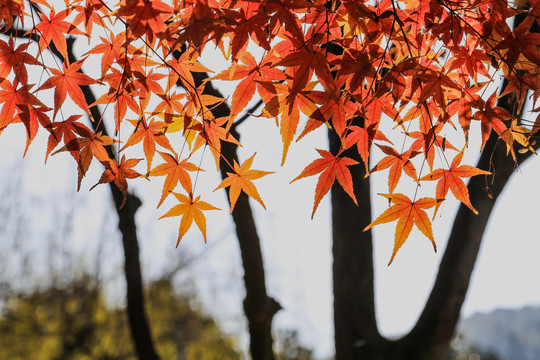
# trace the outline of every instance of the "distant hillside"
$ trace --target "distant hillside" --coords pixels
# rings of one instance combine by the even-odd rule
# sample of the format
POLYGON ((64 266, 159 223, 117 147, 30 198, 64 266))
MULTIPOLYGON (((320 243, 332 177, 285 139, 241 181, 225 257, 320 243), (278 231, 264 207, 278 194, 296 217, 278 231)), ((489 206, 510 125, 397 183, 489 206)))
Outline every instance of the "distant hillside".
POLYGON ((520 309, 501 309, 495 310, 489 313, 477 313, 468 318, 462 320, 458 326, 458 332, 460 335, 459 347, 462 349, 473 348, 482 353, 492 353, 500 360, 540 360, 540 307, 533 307, 531 306, 520 309))

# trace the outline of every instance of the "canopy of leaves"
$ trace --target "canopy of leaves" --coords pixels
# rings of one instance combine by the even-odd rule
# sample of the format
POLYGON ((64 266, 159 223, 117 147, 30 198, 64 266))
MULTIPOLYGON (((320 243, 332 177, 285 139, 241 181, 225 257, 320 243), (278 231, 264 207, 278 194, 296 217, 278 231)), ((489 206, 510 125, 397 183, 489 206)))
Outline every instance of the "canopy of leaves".
MULTIPOLYGON (((521 10, 504 0, 411 0, 343 1, 309 0, 187 0, 167 2, 155 0, 122 0, 118 2, 68 0, 50 5, 40 0, 6 0, 0 7, 0 21, 4 35, 0 35, 0 130, 21 122, 27 127, 27 144, 31 143, 40 129, 50 134, 46 156, 54 150, 68 150, 76 162, 80 181, 86 175, 90 164, 105 164, 106 170, 98 183, 114 182, 124 194, 138 174, 166 176, 159 205, 174 191, 182 203, 199 204, 196 211, 175 209, 166 216, 181 216, 180 239, 194 222, 205 233, 205 211, 215 208, 199 198, 209 189, 194 188, 197 176, 202 169, 193 159, 205 156, 208 147, 220 166, 221 142, 240 143, 229 132, 245 119, 246 108, 255 96, 265 104, 260 116, 275 118, 282 139, 283 163, 297 140, 325 125, 341 139, 343 151, 355 145, 367 170, 371 155, 386 155, 369 172, 389 170, 387 198, 415 208, 418 216, 427 208, 421 199, 443 200, 450 191, 474 212, 461 178, 486 173, 486 169, 475 170, 460 164, 463 152, 456 149, 468 144, 471 121, 480 123, 481 134, 474 134, 483 145, 492 132, 503 138, 509 152, 530 150, 530 135, 537 130, 496 105, 497 92, 491 85, 506 77, 510 85, 506 89, 522 102, 527 89, 537 102, 540 84, 540 36, 529 30, 539 22, 540 1, 532 1, 522 24, 513 31, 509 23, 521 10), (213 70, 200 58, 206 46, 219 48, 229 66, 207 81, 237 81, 237 89, 225 99, 204 94, 205 82, 195 81, 194 74, 213 70), (115 129, 113 137, 81 130, 74 120, 95 110, 101 116, 90 119, 115 129), (216 120, 210 110, 230 100, 231 115, 216 120), (435 194, 419 186, 429 180, 439 180, 435 194), (74 40, 85 55, 71 60, 74 40), (108 157, 116 143, 126 144, 116 147, 120 164, 108 157), (397 201, 393 191, 407 192, 407 202, 397 201), (141 164, 134 158, 141 147, 145 157, 141 164), (156 146, 161 147, 159 163, 154 166, 156 146), (94 70, 100 64, 94 77, 83 73, 94 70), (401 190, 408 182, 412 191, 401 190), (132 129, 121 131, 125 123, 132 129), (56 56, 42 56, 52 51, 56 56)), ((354 183, 347 166, 362 166, 340 155, 319 151, 320 160, 306 159, 306 167, 297 178, 318 175, 313 212, 336 179, 354 201, 354 183)), ((218 187, 230 187, 231 211, 241 191, 264 205, 255 181, 271 171, 251 170, 253 156, 243 164, 227 163, 229 175, 218 187)), ((395 213, 399 225, 411 226, 406 210, 395 213)), ((432 226, 428 216, 421 215, 424 231, 432 226)), ((398 231, 396 241, 401 244, 410 232, 398 231)))

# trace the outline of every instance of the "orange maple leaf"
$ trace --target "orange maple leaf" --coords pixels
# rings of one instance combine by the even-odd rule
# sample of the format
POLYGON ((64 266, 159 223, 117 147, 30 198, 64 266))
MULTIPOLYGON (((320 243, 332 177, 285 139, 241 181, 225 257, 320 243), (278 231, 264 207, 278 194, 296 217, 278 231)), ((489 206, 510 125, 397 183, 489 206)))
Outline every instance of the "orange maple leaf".
POLYGON ((63 20, 69 15, 70 11, 69 9, 64 10, 56 14, 54 9, 52 8, 48 18, 44 13, 38 13, 41 20, 30 32, 36 31, 40 35, 39 42, 39 47, 41 52, 48 47, 51 41, 53 43, 67 63, 68 56, 67 51, 67 44, 65 36, 69 34, 85 35, 76 27, 76 23, 73 23, 63 20))
POLYGON ((17 121, 22 108, 26 106, 36 106, 46 108, 42 102, 29 91, 33 85, 27 84, 18 87, 16 83, 12 84, 9 80, 0 81, 0 105, 2 105, 0 112, 0 129, 2 129, 11 123, 17 121))
POLYGON ((162 192, 162 196, 158 205, 159 208, 165 199, 174 189, 179 182, 188 193, 192 192, 192 183, 188 171, 202 171, 200 168, 184 159, 180 162, 177 155, 173 156, 167 153, 159 152, 158 152, 165 161, 165 163, 157 166, 148 173, 147 176, 166 176, 162 192))
POLYGON ((95 83, 95 80, 79 71, 86 57, 70 65, 64 62, 63 67, 63 72, 57 70, 53 68, 49 69, 54 75, 49 78, 38 90, 54 88, 54 111, 53 120, 61 106, 65 100, 67 94, 69 94, 72 100, 89 115, 90 113, 85 97, 79 85, 89 85, 95 83))
POLYGON ((140 176, 140 174, 134 170, 132 168, 138 164, 141 159, 130 159, 126 160, 124 155, 121 160, 120 165, 117 164, 116 160, 112 159, 106 160, 101 163, 107 168, 102 175, 98 183, 93 186, 90 190, 91 190, 98 185, 108 183, 114 181, 115 184, 122 193, 123 195, 123 200, 120 209, 124 206, 127 196, 127 182, 126 178, 132 179, 140 176))
POLYGON ((418 182, 416 171, 414 166, 410 159, 411 159, 421 152, 410 150, 400 154, 394 149, 390 147, 377 144, 377 145, 387 156, 378 162, 370 172, 381 171, 391 166, 388 180, 389 192, 392 193, 397 185, 399 181, 402 171, 403 171, 410 177, 417 182, 418 182))
POLYGON ((77 190, 80 189, 82 179, 85 175, 94 157, 99 161, 103 163, 109 160, 109 156, 105 147, 113 144, 116 141, 107 136, 102 134, 102 132, 95 133, 82 124, 77 122, 72 122, 74 128, 80 137, 75 138, 66 143, 63 147, 56 151, 52 155, 63 151, 78 152, 78 186, 77 190))
POLYGON ((201 147, 204 144, 209 145, 216 162, 216 166, 219 170, 219 162, 221 155, 221 141, 225 141, 230 142, 236 145, 241 146, 240 144, 223 125, 228 122, 229 118, 227 117, 221 117, 223 118, 214 119, 207 121, 205 120, 201 123, 197 123, 190 128, 198 132, 194 147, 194 151, 201 147))
POLYGON ((431 242, 436 252, 436 246, 432 231, 431 221, 423 209, 429 209, 438 204, 443 200, 438 200, 431 198, 423 198, 413 202, 404 194, 378 194, 385 197, 394 204, 363 230, 366 231, 376 225, 391 222, 398 219, 396 229, 393 253, 388 265, 391 264, 397 252, 407 239, 414 224, 431 242))
MULTIPOLYGON (((119 62, 122 55, 122 53, 126 51, 125 39, 125 33, 115 34, 111 32, 108 39, 100 37, 101 43, 97 45, 87 52, 84 56, 91 54, 102 54, 101 60, 101 64, 102 76, 104 76, 106 72, 115 62, 119 62)), ((132 45, 128 45, 126 50, 132 53, 135 51, 135 47, 132 45)))
POLYGON ((134 131, 120 151, 124 150, 127 147, 135 145, 142 141, 143 141, 143 148, 147 162, 147 172, 150 172, 150 168, 152 163, 155 152, 156 143, 175 154, 176 154, 162 130, 165 124, 164 122, 151 120, 148 124, 143 116, 140 120, 129 120, 135 127, 134 131))
POLYGON ((125 0, 120 3, 120 9, 113 14, 116 16, 125 18, 129 28, 135 37, 140 37, 146 34, 148 36, 150 43, 153 43, 154 36, 163 37, 167 30, 167 25, 165 22, 173 13, 173 8, 159 0, 125 0))
POLYGON ((24 19, 24 1, 20 0, 4 0, 0 5, 0 22, 4 22, 6 30, 12 27, 14 19, 24 19))
POLYGON ((502 121, 511 119, 512 115, 505 109, 496 105, 497 96, 497 92, 494 92, 486 102, 480 99, 481 109, 474 114, 472 118, 481 120, 482 140, 481 150, 484 148, 493 128, 499 136, 508 128, 502 121))
POLYGON ((359 163, 351 158, 335 156, 328 151, 317 149, 322 158, 317 159, 307 166, 291 183, 299 179, 309 176, 315 175, 322 172, 317 183, 315 194, 315 202, 311 217, 313 217, 321 200, 331 188, 336 178, 342 187, 358 206, 354 193, 352 177, 347 167, 359 163))
POLYGON ((33 140, 37 134, 39 127, 39 123, 44 128, 50 128, 51 124, 50 120, 46 113, 51 109, 43 107, 34 107, 26 105, 17 105, 20 110, 19 114, 19 118, 26 128, 27 132, 27 142, 23 157, 25 156, 30 144, 33 140))
POLYGON ((254 153, 250 158, 243 162, 240 167, 236 161, 234 161, 234 173, 227 173, 228 177, 224 179, 218 187, 214 191, 220 188, 230 187, 229 192, 229 198, 231 205, 231 214, 241 191, 243 191, 249 196, 256 200, 266 209, 266 208, 257 190, 252 181, 274 172, 261 171, 261 170, 250 169, 255 155, 254 153))
POLYGON ((173 192, 172 194, 176 197, 180 204, 173 207, 167 213, 160 217, 160 219, 167 217, 182 216, 180 224, 178 238, 176 246, 178 246, 182 238, 192 225, 193 219, 203 235, 205 242, 207 241, 206 234, 206 219, 202 211, 213 210, 221 210, 213 206, 206 202, 199 200, 200 196, 194 199, 191 191, 189 194, 189 199, 187 196, 173 192))
POLYGON ((227 80, 242 80, 236 87, 232 97, 230 112, 230 116, 234 117, 242 111, 248 104, 257 90, 265 103, 270 101, 271 98, 276 95, 277 90, 273 81, 280 81, 285 79, 285 74, 280 70, 274 67, 269 58, 272 58, 267 54, 259 63, 250 53, 245 52, 240 60, 246 65, 235 64, 214 77, 214 79, 227 80))
MULTIPOLYGON (((45 163, 50 153, 60 142, 63 138, 65 144, 69 143, 76 138, 77 130, 76 126, 78 125, 85 126, 75 121, 81 117, 81 115, 73 115, 63 121, 59 122, 54 122, 50 123, 46 129, 50 132, 45 159, 45 163)), ((79 151, 75 149, 71 149, 70 152, 76 161, 78 161, 79 151)))
MULTIPOLYGON (((467 206, 476 214, 478 214, 477 210, 472 205, 469 198, 469 193, 466 185, 461 178, 484 174, 488 175, 492 173, 467 165, 463 165, 459 166, 463 156, 463 152, 461 152, 455 156, 449 169, 437 169, 420 179, 422 181, 440 180, 437 184, 436 191, 437 200, 444 200, 449 190, 450 189, 456 198, 467 206)), ((438 209, 439 204, 436 205, 435 215, 438 209)))
POLYGON ((16 83, 27 84, 28 80, 27 70, 25 65, 40 65, 39 61, 27 52, 28 47, 31 43, 31 41, 20 44, 15 50, 13 37, 11 35, 8 43, 7 43, 0 39, 0 82, 7 78, 12 69, 15 76, 14 82, 16 83))

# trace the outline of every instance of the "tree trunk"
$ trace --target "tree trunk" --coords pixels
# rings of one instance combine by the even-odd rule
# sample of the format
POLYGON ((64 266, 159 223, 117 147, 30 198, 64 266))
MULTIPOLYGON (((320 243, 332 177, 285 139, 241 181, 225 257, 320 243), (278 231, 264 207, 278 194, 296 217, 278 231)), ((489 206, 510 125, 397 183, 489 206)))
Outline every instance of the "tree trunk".
MULTIPOLYGON (((132 194, 128 194, 124 205, 121 209, 123 198, 122 192, 111 181, 110 188, 119 220, 119 229, 122 235, 125 264, 124 263, 127 292, 126 296, 128 317, 132 339, 137 356, 142 360, 159 360, 152 338, 144 304, 143 285, 141 271, 137 233, 136 229, 135 214, 141 204, 140 199, 132 194)), ((95 103, 96 99, 89 86, 81 86, 87 104, 95 103)), ((107 132, 102 121, 90 121, 92 128, 96 133, 100 131, 107 136, 107 132)), ((73 39, 68 39, 68 54, 70 62, 76 61, 73 51, 73 39)), ((91 112, 94 119, 100 119, 101 115, 97 107, 92 107, 91 112)), ((116 159, 116 155, 111 147, 107 147, 107 152, 110 159, 116 159)))
MULTIPOLYGON (((354 184, 354 191, 359 206, 356 206, 347 193, 336 182, 331 191, 333 250, 333 272, 334 316, 336 360, 364 359, 371 351, 371 347, 375 344, 385 343, 377 328, 375 314, 374 291, 373 250, 371 231, 363 232, 364 228, 371 223, 370 183, 368 179, 364 179, 365 173, 364 166, 355 149, 346 151, 344 155, 355 159, 360 163, 349 168, 351 172, 354 184)), ((341 144, 336 135, 329 131, 330 150, 334 155, 338 152, 341 144)))
MULTIPOLYGON (((250 337, 250 352, 253 359, 258 360, 274 360, 273 343, 271 330, 274 314, 282 308, 274 299, 268 296, 265 284, 265 275, 259 237, 249 200, 246 194, 241 193, 237 201, 232 215, 235 225, 241 253, 246 293, 244 301, 244 312, 248 321, 248 326, 250 337)), ((229 164, 233 164, 234 161, 238 162, 237 150, 238 146, 228 142, 222 142, 221 147, 222 158, 220 164, 222 178, 228 177, 226 173, 231 171, 229 164)), ((225 102, 211 110, 215 118, 229 116, 231 110, 225 102)), ((205 86, 204 93, 219 97, 223 97, 218 90, 213 87, 208 81, 205 86)), ((203 73, 192 73, 198 86, 208 77, 203 73)), ((230 130, 232 136, 239 140, 239 135, 234 124, 230 130)), ((226 189, 228 195, 229 189, 226 189)))
MULTIPOLYGON (((496 201, 512 175, 517 165, 522 164, 532 153, 517 154, 517 164, 506 152, 506 145, 494 132, 484 147, 477 165, 478 168, 492 171, 493 175, 472 177, 468 185, 471 203, 477 208, 479 215, 475 215, 467 206, 460 204, 432 291, 421 315, 411 332, 399 340, 389 341, 380 337, 369 315, 358 316, 358 308, 368 312, 371 305, 365 297, 373 297, 373 274, 371 254, 371 239, 362 251, 369 252, 370 259, 355 246, 353 240, 361 235, 341 229, 335 229, 336 226, 351 226, 360 230, 371 221, 369 211, 355 212, 343 191, 335 185, 332 190, 334 249, 334 281, 344 285, 334 285, 335 296, 336 360, 360 359, 365 360, 439 360, 444 359, 455 330, 466 295, 485 229, 496 201), (359 343, 364 346, 355 353, 350 347, 359 337, 367 340, 359 343), (350 264, 347 271, 337 273, 336 268, 338 263, 350 264), (338 252, 338 243, 348 241, 347 249, 338 252), (356 323, 365 329, 357 330, 353 324, 347 324, 347 320, 356 323), (347 304, 347 299, 338 300, 338 296, 348 298, 355 304, 347 304), (369 216, 360 225, 357 221, 365 216, 369 216), (355 268, 366 267, 362 272, 351 270, 355 268), (349 217, 349 224, 340 217, 349 217), (340 290, 341 286, 346 290, 340 290)), ((508 95, 499 99, 498 104, 520 119, 522 109, 515 106, 515 99, 508 95)), ((355 194, 361 207, 367 207, 363 202, 370 197, 359 195, 367 181, 356 181, 355 186, 355 194)), ((519 26, 524 16, 516 16, 514 27, 519 26)), ((339 143, 331 138, 331 148, 335 151, 339 143)), ((501 86, 500 92, 504 91, 508 83, 505 79, 501 86)), ((363 175, 353 175, 353 179, 363 178, 363 175)), ((538 32, 536 25, 530 32, 538 32)), ((539 143, 534 148, 539 149, 539 143)))

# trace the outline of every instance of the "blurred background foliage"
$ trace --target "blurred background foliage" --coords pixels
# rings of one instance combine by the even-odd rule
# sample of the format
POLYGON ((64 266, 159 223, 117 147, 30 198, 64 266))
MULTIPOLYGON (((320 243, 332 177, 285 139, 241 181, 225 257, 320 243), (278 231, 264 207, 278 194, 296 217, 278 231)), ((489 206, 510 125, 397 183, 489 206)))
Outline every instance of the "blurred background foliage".
MULTIPOLYGON (((124 308, 108 308, 104 300, 103 293, 98 282, 86 275, 62 287, 53 286, 41 291, 26 294, 22 293, 12 296, 4 307, 0 321, 0 359, 71 359, 76 360, 99 359, 135 359, 133 348, 129 334, 126 314, 124 308)), ((165 359, 238 359, 242 357, 231 336, 223 333, 212 319, 199 310, 193 299, 176 294, 170 282, 166 280, 152 282, 148 287, 148 314, 159 353, 165 359)))

